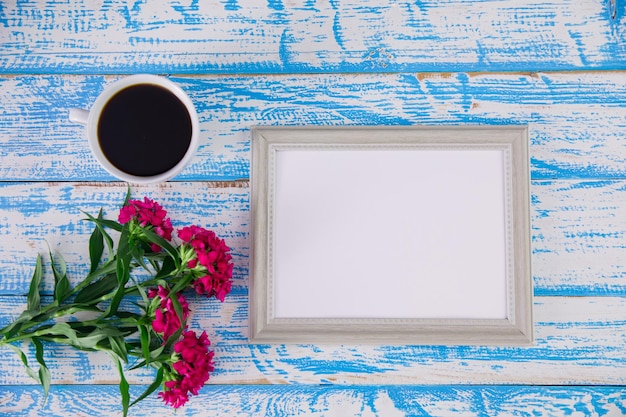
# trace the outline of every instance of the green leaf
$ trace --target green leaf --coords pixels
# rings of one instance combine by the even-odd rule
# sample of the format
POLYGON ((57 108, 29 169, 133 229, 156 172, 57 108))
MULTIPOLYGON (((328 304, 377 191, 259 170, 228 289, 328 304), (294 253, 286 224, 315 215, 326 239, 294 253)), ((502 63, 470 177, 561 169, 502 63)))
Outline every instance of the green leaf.
POLYGON ((75 303, 79 303, 90 304, 95 302, 99 302, 102 297, 112 292, 116 287, 118 283, 117 274, 111 273, 94 282, 90 285, 83 288, 75 297, 75 303))
POLYGON ((182 307, 178 298, 178 293, 169 293, 168 296, 172 302, 175 311, 181 324, 181 327, 186 327, 186 323, 184 318, 183 316, 183 312, 182 307))
POLYGON ((130 262, 132 258, 131 249, 129 243, 129 225, 126 223, 122 229, 118 244, 116 271, 119 285, 125 284, 128 282, 130 275, 130 262))
MULTIPOLYGON (((150 352, 150 354, 152 361, 156 360, 162 354, 165 349, 165 346, 159 345, 159 346, 150 352)), ((164 355, 168 357, 170 356, 168 355, 164 355)))
POLYGON ((131 191, 130 186, 128 183, 126 194, 123 202, 123 206, 127 205, 129 201, 131 196, 131 191))
POLYGON ((38 374, 39 374, 39 379, 43 388, 44 392, 44 396, 43 403, 45 403, 47 399, 50 387, 51 377, 50 372, 44 361, 43 354, 44 350, 41 341, 33 337, 31 340, 36 350, 36 358, 40 366, 38 374))
POLYGON ((63 322, 59 323, 56 323, 52 326, 46 329, 41 329, 36 332, 37 336, 64 336, 71 345, 77 347, 83 347, 78 334, 76 330, 71 327, 70 324, 63 322))
POLYGON ((73 344, 73 346, 79 349, 86 350, 93 350, 95 347, 101 340, 108 339, 109 337, 106 333, 96 330, 89 334, 84 336, 77 337, 77 340, 73 344))
POLYGON ((153 364, 156 362, 168 362, 171 358, 171 353, 168 347, 167 353, 163 353, 167 347, 161 344, 157 344, 159 345, 153 346, 153 350, 150 351, 149 356, 149 360, 142 360, 138 362, 129 369, 134 370, 147 366, 149 364, 153 364))
POLYGON ((90 285, 92 281, 98 278, 103 275, 110 274, 114 274, 116 271, 116 260, 109 260, 100 267, 95 271, 88 274, 80 283, 76 285, 72 291, 75 293, 81 291, 86 287, 90 285))
POLYGON ((150 351, 150 361, 142 360, 136 363, 129 369, 134 370, 142 368, 146 366, 150 363, 154 365, 154 363, 162 363, 167 362, 171 360, 171 349, 165 345, 160 344, 152 348, 154 349, 150 351), (166 353, 163 352, 166 351, 166 353))
POLYGON ((118 370, 120 377, 120 381, 119 386, 121 397, 121 401, 123 409, 123 416, 126 417, 128 414, 130 400, 129 385, 125 377, 121 361, 116 356, 112 355, 113 358, 117 365, 118 370))
POLYGON ((172 298, 172 294, 176 294, 188 288, 191 282, 194 278, 193 274, 188 274, 184 276, 178 281, 177 281, 170 291, 168 297, 172 298))
POLYGON ((161 365, 158 370, 154 380, 152 384, 147 388, 145 392, 141 394, 138 398, 134 400, 130 406, 132 406, 144 399, 151 394, 158 388, 159 388, 163 380, 164 369, 161 365))
POLYGON ((104 317, 110 317, 118 314, 119 305, 125 294, 124 288, 120 286, 117 289, 113 297, 110 302, 104 315, 104 317))
POLYGON ((75 322, 67 323, 57 323, 50 327, 41 329, 33 333, 36 337, 70 345, 81 350, 94 350, 101 341, 113 337, 123 337, 135 331, 135 327, 131 327, 129 331, 125 332, 121 329, 105 324, 101 324, 97 326, 85 326, 80 322, 75 322), (55 337, 56 336, 63 336, 63 338, 55 337))
POLYGON ((145 252, 144 248, 140 245, 137 246, 132 249, 132 258, 136 261, 138 265, 148 272, 152 272, 145 262, 144 256, 145 252))
POLYGON ((158 245, 162 248, 168 253, 175 263, 178 268, 180 265, 180 260, 178 251, 165 239, 152 231, 143 228, 142 232, 146 238, 150 243, 154 243, 158 245))
MULTIPOLYGON (((27 333, 26 330, 39 326, 40 324, 52 319, 73 314, 79 311, 92 311, 99 312, 100 310, 95 307, 91 306, 71 304, 61 305, 56 301, 52 301, 42 312, 27 310, 23 311, 17 319, 10 325, 0 331, 9 342, 12 339, 17 340, 26 338, 33 332, 27 333)), ((47 324, 39 327, 38 331, 43 333, 53 325, 47 324)))
POLYGON ((84 212, 83 212, 87 217, 87 219, 84 219, 92 222, 98 226, 103 227, 107 227, 114 230, 119 231, 121 231, 123 226, 118 222, 113 220, 110 220, 102 218, 97 218, 88 213, 84 212))
POLYGON ((147 364, 150 362, 150 337, 148 328, 144 325, 140 325, 138 326, 140 333, 140 340, 143 356, 147 364))
POLYGON ((54 296, 55 300, 60 302, 64 300, 68 293, 70 286, 69 280, 66 274, 66 265, 64 260, 61 255, 57 255, 58 259, 59 267, 57 268, 53 254, 49 251, 49 255, 51 263, 51 269, 52 269, 55 281, 54 296))
POLYGON ((134 371, 134 370, 142 368, 146 366, 147 366, 147 362, 144 360, 139 361, 141 362, 135 362, 135 364, 130 367, 129 368, 130 371, 134 371))
POLYGON ((125 294, 125 286, 130 278, 130 263, 132 258, 130 245, 129 244, 129 225, 127 222, 122 229, 118 244, 118 249, 116 263, 117 289, 106 311, 105 318, 116 314, 120 303, 125 294))
POLYGON ((22 328, 23 324, 29 324, 33 318, 39 315, 39 311, 28 310, 24 310, 20 315, 15 321, 0 330, 0 335, 2 335, 6 338, 9 339, 19 333, 22 328))
POLYGON ((108 339, 111 347, 111 351, 119 357, 119 359, 126 363, 128 362, 128 353, 125 342, 123 337, 119 336, 115 337, 111 336, 108 339))
POLYGON ((42 261, 41 256, 37 255, 36 264, 34 272, 32 277, 28 294, 27 299, 27 310, 32 311, 39 311, 40 307, 40 298, 39 287, 41 283, 43 274, 42 261))
POLYGON ((6 344, 3 346, 5 346, 11 349, 18 355, 22 362, 25 368, 28 375, 35 380, 35 381, 40 382, 40 380, 37 374, 33 369, 29 367, 27 358, 23 351, 19 348, 18 347, 11 344, 6 344))
POLYGON ((118 231, 122 231, 122 225, 115 221, 103 219, 100 217, 96 218, 89 214, 90 213, 82 212, 87 216, 87 220, 93 222, 96 226, 102 235, 107 245, 108 250, 110 259, 114 257, 113 240, 103 227, 108 227, 114 230, 118 231))
POLYGON ((153 269, 153 271, 159 271, 161 268, 161 263, 158 261, 162 258, 161 257, 157 255, 156 256, 152 256, 152 254, 147 254, 149 255, 144 255, 149 262, 153 269))
POLYGON ((62 322, 60 323, 56 323, 50 327, 41 329, 35 332, 35 335, 43 337, 50 336, 63 336, 68 339, 72 345, 78 345, 78 337, 75 330, 67 323, 62 322))
MULTIPOLYGON (((27 333, 26 330, 36 327, 49 320, 63 316, 68 316, 80 312, 90 311, 98 313, 103 312, 96 307, 83 304, 69 304, 59 305, 57 300, 46 306, 44 311, 40 313, 26 310, 10 325, 6 328, 1 330, 0 334, 2 334, 8 339, 14 338, 23 339, 33 332, 27 333)), ((39 327, 38 334, 43 335, 46 331, 52 327, 51 323, 39 327)))
POLYGON ((154 277, 155 280, 164 278, 170 276, 172 272, 176 271, 176 265, 173 258, 171 257, 166 257, 163 261, 161 267, 157 272, 154 277))
POLYGON ((139 305, 145 312, 147 308, 151 301, 150 300, 145 290, 140 283, 134 280, 133 280, 135 284, 134 287, 139 295, 140 295, 144 304, 144 306, 139 305))
MULTIPOLYGON (((101 229, 95 226, 89 240, 89 250, 91 266, 90 267, 90 273, 93 273, 97 269, 103 253, 104 251, 104 237, 101 229)), ((98 215, 98 219, 101 220, 103 212, 101 208, 98 215)))
POLYGON ((164 348, 169 351, 174 344, 179 340, 184 330, 185 329, 182 325, 178 330, 171 335, 170 336, 165 342, 164 348))

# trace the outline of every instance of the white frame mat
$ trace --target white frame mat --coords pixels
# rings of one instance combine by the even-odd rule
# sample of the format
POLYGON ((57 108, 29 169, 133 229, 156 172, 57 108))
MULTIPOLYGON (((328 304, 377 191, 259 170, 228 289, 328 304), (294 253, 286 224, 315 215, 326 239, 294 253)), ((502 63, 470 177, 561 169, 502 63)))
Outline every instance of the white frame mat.
POLYGON ((528 130, 525 126, 455 127, 441 126, 387 127, 258 127, 252 128, 250 300, 250 343, 355 343, 402 344, 521 345, 533 343, 528 130))

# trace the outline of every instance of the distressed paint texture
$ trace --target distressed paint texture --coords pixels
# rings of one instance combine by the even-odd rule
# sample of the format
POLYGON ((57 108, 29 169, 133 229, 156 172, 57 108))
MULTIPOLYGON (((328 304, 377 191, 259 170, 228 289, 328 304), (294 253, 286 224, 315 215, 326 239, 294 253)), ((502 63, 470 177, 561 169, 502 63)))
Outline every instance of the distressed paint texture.
POLYGON ((181 73, 254 73, 469 71, 604 69, 623 68, 626 63, 625 5, 618 0, 615 19, 611 19, 608 0, 578 0, 521 2, 517 0, 441 1, 289 1, 252 2, 236 0, 191 2, 167 1, 161 2, 91 1, 53 2, 39 0, 26 2, 3 2, 0 8, 0 67, 9 72, 124 73, 134 72, 181 73))
MULTIPOLYGON (((215 351, 216 370, 209 382, 213 384, 337 384, 341 385, 412 384, 471 384, 626 385, 626 364, 624 352, 626 341, 626 321, 623 314, 626 304, 624 297, 536 297, 534 309, 535 321, 535 344, 529 347, 485 346, 426 346, 416 345, 398 346, 349 344, 335 345, 256 345, 247 343, 247 295, 236 290, 223 304, 190 296, 192 314, 191 329, 206 330, 215 351)), ((71 348, 58 347, 46 353, 46 362, 52 373, 53 384, 116 384, 118 376, 114 365, 107 354, 78 352, 71 348)), ((19 359, 11 350, 3 349, 1 353, 0 386, 16 384, 32 384, 19 359)), ((0 325, 6 324, 25 303, 24 297, 0 297, 0 325)), ((127 374, 130 383, 149 383, 155 377, 152 370, 140 369, 127 374)), ((31 363, 36 363, 33 349, 24 346, 31 363)))
MULTIPOLYGON (((154 399, 147 399, 131 411, 130 415, 189 416, 208 415, 231 416, 287 416, 304 415, 312 417, 368 417, 381 416, 390 417, 413 416, 419 417, 476 416, 502 417, 525 415, 544 417, 578 416, 583 417, 618 417, 626 414, 626 393, 619 388, 609 387, 482 386, 476 387, 450 386, 429 387, 423 386, 283 386, 236 385, 232 386, 212 386, 177 412, 166 410, 154 399)), ((0 405, 4 402, 13 404, 5 411, 15 417, 30 416, 36 413, 52 417, 64 417, 119 416, 116 386, 54 386, 46 404, 42 407, 42 395, 35 387, 21 386, 0 390, 0 405)), ((136 386, 131 392, 136 396, 142 387, 136 386)))
MULTIPOLYGON (((22 311, 36 254, 52 249, 66 256, 70 279, 75 280, 87 270, 86 240, 91 229, 80 210, 115 217, 127 185, 112 181, 91 156, 83 127, 68 122, 70 108, 90 108, 102 88, 125 74, 141 72, 166 74, 186 90, 199 111, 202 142, 191 165, 169 184, 132 187, 134 195, 154 197, 168 209, 177 226, 195 223, 214 229, 233 248, 235 289, 223 303, 193 298, 191 327, 207 330, 213 343, 217 366, 208 386, 176 415, 153 395, 132 410, 131 416, 179 415, 210 416, 615 416, 626 415, 626 1, 616 0, 613 19, 609 0, 471 0, 381 1, 368 0, 224 1, 22 0, 0 2, 0 327, 22 311), (532 245, 535 341, 532 346, 251 345, 247 344, 250 229, 250 127, 256 125, 528 125, 530 134, 532 245)), ((0 348, 0 416, 120 416, 117 371, 107 355, 57 348, 45 350, 54 383, 47 404, 13 351, 0 348)), ((154 375, 148 370, 129 373, 132 394, 139 395, 154 375)), ((42 291, 49 300, 51 273, 42 291)), ((35 363, 33 349, 25 348, 31 363, 35 363)))
MULTIPOLYGON (((532 214, 532 257, 535 294, 572 296, 597 295, 626 295, 626 256, 626 218, 623 214, 626 209, 626 180, 535 180, 531 182, 532 214)), ((96 215, 102 207, 107 218, 115 218, 126 191, 124 183, 114 183, 105 188, 98 183, 38 183, 0 182, 0 251, 6 255, 0 258, 0 294, 26 294, 37 253, 46 253, 48 247, 63 254, 68 263, 69 278, 83 276, 89 269, 89 260, 85 249, 92 227, 81 211, 96 215)), ((178 182, 155 186, 133 187, 132 192, 139 197, 146 195, 159 200, 170 212, 177 228, 194 223, 212 228, 224 238, 232 249, 235 261, 235 286, 245 288, 248 273, 250 209, 248 180, 223 184, 208 182, 178 182)), ((53 290, 49 283, 43 289, 49 294, 53 290)))
MULTIPOLYGON (((200 147, 191 164, 175 180, 194 181, 248 179, 250 163, 250 127, 256 125, 439 125, 443 124, 478 125, 529 124, 531 140, 531 174, 533 179, 626 177, 626 156, 623 139, 626 135, 626 72, 612 72, 505 74, 346 74, 170 77, 187 91, 198 110, 200 123, 200 147)), ((68 118, 69 110, 74 107, 89 108, 100 90, 119 77, 113 76, 22 75, 0 77, 0 100, 4 108, 0 118, 0 177, 10 181, 106 181, 111 179, 90 153, 83 126, 71 123, 68 118)))
MULTIPOLYGON (((147 195, 160 201, 169 211, 177 227, 193 222, 213 228, 227 240, 235 256, 235 290, 224 304, 195 299, 193 323, 197 328, 206 328, 214 342, 219 365, 213 379, 214 383, 340 383, 487 383, 624 384, 626 373, 625 361, 626 329, 623 277, 624 217, 618 215, 626 204, 626 189, 624 180, 582 181, 542 181, 533 181, 533 238, 536 291, 560 296, 537 297, 535 301, 536 342, 532 348, 445 347, 410 346, 400 347, 247 345, 247 262, 249 251, 249 192, 246 181, 235 183, 182 182, 131 188, 134 195, 147 195), (567 297, 572 291, 575 296, 599 293, 608 297, 567 297), (607 265, 613 265, 613 275, 607 273, 607 265), (561 262, 562 253, 572 253, 561 262), (589 270, 588 265, 596 265, 596 270, 589 270)), ((0 326, 7 323, 23 305, 23 299, 12 294, 26 294, 35 254, 47 250, 47 245, 64 254, 70 266, 68 270, 70 278, 84 275, 88 268, 84 246, 90 232, 89 224, 80 221, 82 209, 95 213, 103 206, 107 217, 115 217, 126 190, 125 184, 112 183, 105 187, 98 183, 4 183, 0 188, 3 238, 0 242, 1 252, 8 255, 2 259, 2 292, 5 296, 0 304, 0 326)), ((69 349, 57 349, 50 363, 57 383, 115 383, 116 375, 107 355, 85 355, 69 349)), ((0 369, 0 383, 29 382, 18 359, 9 351, 2 351, 3 365, 0 369)), ((138 372, 131 381, 144 382, 152 375, 138 372)), ((49 275, 45 293, 51 294, 49 275)))
MULTIPOLYGON (((0 234, 6 238, 0 240, 0 252, 4 254, 0 261, 3 265, 0 269, 3 280, 0 286, 0 294, 26 293, 37 252, 47 256, 48 248, 63 255, 68 264, 68 274, 76 282, 88 272, 89 257, 86 248, 93 225, 86 221, 84 212, 96 216, 101 208, 107 218, 116 219, 128 188, 126 184, 116 183, 104 186, 100 183, 0 183, 0 209, 4 214, 0 223, 0 234)), ((173 183, 142 187, 134 189, 133 196, 140 199, 147 196, 160 202, 167 210, 176 228, 197 224, 213 230, 226 240, 231 249, 235 265, 234 272, 235 286, 242 286, 247 274, 249 213, 249 191, 247 181, 222 184, 213 182, 173 183)), ((51 294, 52 287, 48 285, 42 289, 51 294)))

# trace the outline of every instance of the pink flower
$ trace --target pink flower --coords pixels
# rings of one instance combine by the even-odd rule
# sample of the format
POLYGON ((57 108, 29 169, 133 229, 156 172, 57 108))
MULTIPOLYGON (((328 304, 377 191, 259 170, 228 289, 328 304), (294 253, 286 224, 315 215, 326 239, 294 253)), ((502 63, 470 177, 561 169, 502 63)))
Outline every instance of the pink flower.
MULTIPOLYGON (((151 227, 157 235, 169 241, 172 239, 173 228, 170 219, 166 217, 167 213, 159 204, 152 200, 144 196, 144 201, 138 200, 129 200, 127 205, 123 206, 118 217, 119 224, 125 224, 135 219, 142 227, 151 227)), ((161 249, 159 245, 152 243, 150 248, 155 252, 159 252, 161 249)))
POLYGON ((169 296, 169 290, 159 285, 158 289, 152 289, 147 293, 150 298, 160 297, 160 305, 155 311, 155 318, 152 323, 152 327, 155 332, 162 335, 163 339, 163 344, 184 325, 189 315, 189 307, 185 297, 181 294, 177 294, 177 299, 181 307, 183 319, 182 323, 174 308, 173 302, 169 296))
POLYGON ((213 295, 222 302, 224 302, 225 296, 232 290, 232 281, 228 279, 228 276, 223 274, 215 274, 211 275, 206 275, 196 279, 192 285, 198 294, 207 294, 209 297, 213 295))
POLYGON ((215 232, 196 226, 189 226, 178 231, 178 237, 193 248, 196 254, 196 258, 189 261, 186 265, 190 268, 194 268, 199 264, 206 268, 207 274, 196 279, 192 285, 198 294, 204 294, 208 297, 214 296, 223 302, 226 295, 231 291, 232 285, 232 275, 233 265, 231 261, 233 257, 229 254, 230 249, 223 240, 216 236, 215 232))
POLYGON ((196 395, 210 377, 210 373, 214 371, 214 366, 213 359, 214 353, 209 351, 210 342, 205 331, 198 337, 195 332, 191 331, 183 332, 183 338, 174 345, 174 350, 177 354, 178 360, 171 365, 176 374, 173 379, 166 382, 164 391, 159 393, 159 397, 161 397, 165 403, 177 409, 189 400, 189 394, 196 395))
POLYGON ((173 380, 165 382, 165 389, 157 395, 167 404, 174 408, 178 408, 184 405, 189 399, 187 391, 179 387, 179 381, 173 380))

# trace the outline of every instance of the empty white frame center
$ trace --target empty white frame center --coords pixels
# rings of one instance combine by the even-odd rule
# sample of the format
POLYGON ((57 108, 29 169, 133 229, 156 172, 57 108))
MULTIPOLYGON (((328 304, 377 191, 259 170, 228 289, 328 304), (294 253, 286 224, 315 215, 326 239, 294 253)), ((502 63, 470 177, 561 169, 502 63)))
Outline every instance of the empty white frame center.
POLYGON ((502 150, 368 149, 332 149, 283 150, 276 153, 273 245, 274 255, 274 317, 407 318, 468 318, 503 319, 507 317, 506 221, 503 154, 502 150))

